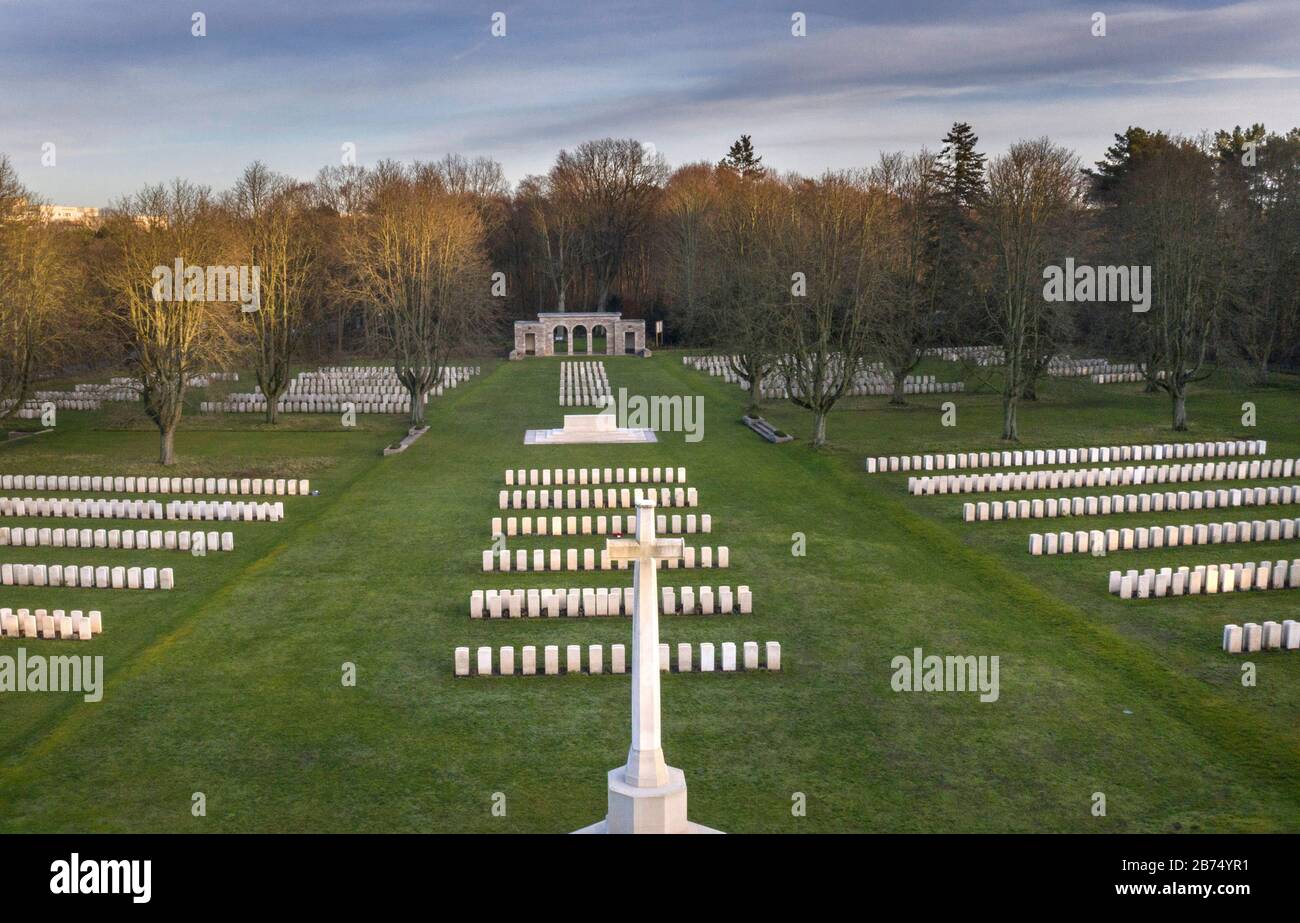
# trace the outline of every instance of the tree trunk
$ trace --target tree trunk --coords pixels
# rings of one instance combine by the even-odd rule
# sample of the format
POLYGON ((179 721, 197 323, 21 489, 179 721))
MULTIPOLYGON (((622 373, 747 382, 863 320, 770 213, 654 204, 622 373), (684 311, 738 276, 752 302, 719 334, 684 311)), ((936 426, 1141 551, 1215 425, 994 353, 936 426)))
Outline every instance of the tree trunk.
POLYGON ((273 400, 268 395, 267 406, 265 417, 265 422, 272 425, 277 424, 278 410, 278 400, 273 400))
POLYGON ((1258 386, 1267 386, 1269 379, 1269 366, 1268 357, 1264 356, 1256 368, 1255 383, 1258 386))
POLYGON ((1186 408, 1186 394, 1185 387, 1174 388, 1172 386, 1170 391, 1172 399, 1173 429, 1180 432, 1188 430, 1188 422, 1186 408))
POLYGON ((1158 387, 1153 378, 1147 377, 1144 389, 1144 393, 1150 394, 1158 391, 1158 387))
POLYGON ((175 464, 174 436, 175 432, 174 424, 167 427, 160 427, 160 455, 159 460, 161 465, 170 466, 175 464))
POLYGON ((423 426, 425 422, 424 405, 421 392, 418 387, 408 387, 411 400, 410 423, 411 427, 423 426))
POLYGON ((761 396, 761 377, 751 378, 749 384, 749 405, 746 412, 755 416, 760 408, 761 396))
POLYGON ((1004 418, 1003 429, 1001 438, 1005 440, 1018 441, 1017 397, 1013 394, 1006 394, 1004 398, 1004 418))
POLYGON ((905 382, 906 374, 895 372, 893 376, 893 391, 889 403, 893 405, 905 405, 905 382))
POLYGON ((813 444, 813 448, 819 448, 825 445, 826 441, 827 417, 827 413, 820 411, 816 411, 815 416, 813 444))
POLYGON ((1025 383, 1021 395, 1021 399, 1032 401, 1037 401, 1036 386, 1036 381, 1033 379, 1028 379, 1025 383))

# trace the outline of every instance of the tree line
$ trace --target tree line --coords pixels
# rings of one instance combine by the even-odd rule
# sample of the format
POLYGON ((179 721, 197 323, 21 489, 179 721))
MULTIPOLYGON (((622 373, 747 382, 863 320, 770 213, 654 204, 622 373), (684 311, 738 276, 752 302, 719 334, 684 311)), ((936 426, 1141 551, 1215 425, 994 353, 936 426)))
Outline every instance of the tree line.
POLYGON ((1279 136, 1258 125, 1191 138, 1130 126, 1091 168, 1049 138, 1026 139, 989 158, 969 124, 955 123, 937 149, 882 154, 873 165, 811 177, 773 172, 745 135, 719 160, 670 168, 661 155, 633 139, 601 139, 559 152, 549 171, 511 185, 490 158, 329 166, 305 182, 251 163, 230 189, 219 192, 180 179, 147 187, 112 204, 95 228, 42 222, 35 198, 0 154, 0 414, 12 413, 43 375, 126 364, 135 370, 167 464, 189 377, 205 368, 252 367, 272 423, 293 362, 360 355, 386 357, 412 398, 412 424, 422 421, 423 399, 452 355, 498 352, 508 340, 506 322, 544 310, 615 310, 666 323, 672 341, 728 354, 757 406, 763 381, 781 382, 812 415, 815 445, 827 440, 827 416, 868 362, 880 364, 895 384, 891 402, 904 402, 904 382, 930 349, 947 345, 988 345, 999 354, 1004 439, 1019 438, 1018 407, 1032 400, 1054 357, 1082 352, 1142 364, 1150 390, 1168 393, 1174 430, 1188 428, 1188 391, 1215 370, 1230 366, 1265 384, 1276 367, 1296 362, 1300 291, 1300 128, 1279 136), (205 267, 257 266, 257 309, 210 298, 205 267), (156 273, 179 260, 189 274, 160 297, 156 273), (1054 295, 1048 267, 1086 268, 1054 295), (1125 281, 1126 300, 1096 300, 1098 282, 1125 281), (1136 304, 1143 271, 1151 280, 1136 304))

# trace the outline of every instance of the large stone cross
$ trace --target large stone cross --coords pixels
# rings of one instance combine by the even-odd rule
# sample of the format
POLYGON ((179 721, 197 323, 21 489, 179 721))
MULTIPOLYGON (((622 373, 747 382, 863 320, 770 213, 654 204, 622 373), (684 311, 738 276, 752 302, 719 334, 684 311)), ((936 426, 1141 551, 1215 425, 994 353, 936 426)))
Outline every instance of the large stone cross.
POLYGON ((669 780, 661 742, 661 724, 657 570, 657 561, 679 558, 683 555, 684 543, 683 539, 656 539, 654 502, 640 498, 637 502, 637 522, 635 538, 608 540, 606 548, 611 561, 632 561, 634 568, 633 582, 634 590, 632 664, 632 738, 624 778, 628 785, 643 788, 664 786, 669 780))

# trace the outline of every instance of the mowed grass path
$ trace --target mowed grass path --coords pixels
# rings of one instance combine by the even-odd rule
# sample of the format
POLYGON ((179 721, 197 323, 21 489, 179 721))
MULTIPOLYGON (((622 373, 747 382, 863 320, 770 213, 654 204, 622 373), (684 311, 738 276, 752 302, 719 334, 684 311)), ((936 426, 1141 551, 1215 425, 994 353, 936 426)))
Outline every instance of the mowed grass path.
MULTIPOLYGON (((109 682, 101 704, 70 696, 0 696, 0 830, 568 831, 602 817, 605 773, 627 755, 629 697, 627 677, 452 678, 454 646, 630 642, 628 619, 470 621, 467 603, 471 588, 617 585, 630 574, 483 575, 480 562, 506 466, 684 465, 715 530, 691 542, 731 547, 730 570, 662 572, 661 585, 750 584, 753 616, 662 619, 663 641, 781 641, 784 673, 664 676, 665 746, 669 762, 687 771, 693 819, 731 831, 1119 831, 1300 830, 1300 736, 1295 722, 1300 656, 1258 654, 1259 685, 1242 688, 1239 659, 1217 652, 1223 622, 1298 617, 1292 594, 1121 603, 1104 592, 1108 569, 1297 555, 1295 542, 1034 560, 1024 552, 1027 523, 961 524, 959 497, 906 498, 903 475, 863 475, 863 454, 997 447, 997 397, 958 394, 959 426, 939 426, 941 395, 889 409, 882 398, 852 400, 830 420, 831 450, 808 449, 809 416, 779 403, 764 413, 801 440, 770 447, 740 425, 742 391, 683 367, 676 353, 650 360, 607 359, 612 384, 640 394, 703 394, 706 419, 701 443, 668 432, 656 446, 523 447, 524 429, 559 424, 557 359, 498 365, 430 406, 433 430, 404 455, 381 460, 378 450, 401 430, 400 420, 368 418, 353 432, 324 417, 293 419, 277 432, 249 421, 191 421, 179 440, 182 473, 293 470, 312 478, 322 496, 287 500, 287 522, 236 525, 236 552, 197 561, 179 553, 6 549, 8 559, 172 564, 180 587, 169 595, 4 588, 4 605, 103 609, 106 634, 74 651, 104 654, 109 682), (928 654, 999 655, 1001 698, 985 705, 974 695, 893 693, 890 660, 919 646, 928 654), (207 817, 191 817, 191 795, 205 793, 207 817), (807 795, 807 817, 791 816, 793 793, 807 795), (1089 813, 1096 791, 1106 793, 1107 817, 1089 813), (344 662, 356 664, 357 686, 341 685, 344 662), (792 556, 793 533, 806 535, 807 555, 792 556), (496 792, 506 795, 506 817, 491 813, 496 792)), ((1051 382, 1023 419, 1027 447, 1168 440, 1166 401, 1133 387, 1051 382)), ((98 430, 108 415, 69 415, 58 431, 0 451, 0 470, 127 473, 148 469, 157 439, 141 428, 98 430)), ((1268 436, 1271 454, 1300 454, 1294 387, 1256 393, 1260 427, 1240 429, 1240 394, 1208 390, 1193 398, 1194 438, 1268 436)), ((598 546, 595 539, 519 538, 510 547, 598 546)), ((1106 516, 1104 527, 1183 520, 1106 516)), ((26 641, 27 648, 63 652, 65 644, 26 641)))

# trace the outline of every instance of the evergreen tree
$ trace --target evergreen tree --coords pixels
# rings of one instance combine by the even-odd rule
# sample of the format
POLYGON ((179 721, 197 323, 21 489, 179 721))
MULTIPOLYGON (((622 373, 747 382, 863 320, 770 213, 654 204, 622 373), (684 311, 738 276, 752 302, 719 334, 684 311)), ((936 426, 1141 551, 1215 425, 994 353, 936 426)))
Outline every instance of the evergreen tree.
POLYGON ((1214 138, 1214 150, 1223 163, 1242 164, 1248 145, 1261 146, 1267 139, 1266 127, 1261 123, 1255 123, 1247 130, 1238 125, 1231 132, 1224 130, 1216 131, 1214 138))
POLYGON ((979 259, 977 208, 986 193, 985 156, 976 150, 978 139, 968 122, 955 122, 943 140, 943 146, 934 163, 935 197, 931 209, 926 246, 926 259, 932 278, 937 325, 945 336, 960 338, 962 342, 983 342, 985 319, 976 269, 979 259))
POLYGON ((750 135, 742 134, 739 139, 730 146, 727 156, 719 164, 720 168, 730 170, 745 178, 762 178, 766 173, 766 168, 761 165, 762 157, 755 154, 750 135))
POLYGON ((985 156, 975 150, 979 140, 968 123, 956 122, 943 140, 944 145, 940 153, 937 166, 940 187, 952 204, 967 213, 977 205, 985 190, 985 156))
POLYGON ((1163 131, 1149 132, 1140 127, 1129 126, 1123 134, 1114 134, 1115 142, 1107 150, 1102 160, 1096 162, 1096 169, 1083 171, 1089 178, 1091 186, 1090 195, 1093 200, 1100 203, 1112 203, 1115 190, 1137 161, 1158 150, 1172 147, 1171 139, 1163 131))

